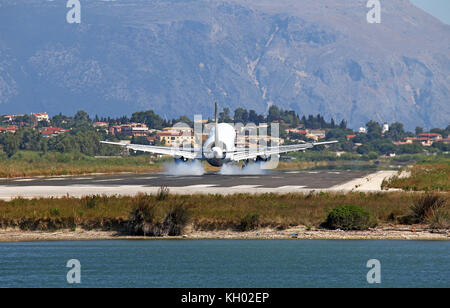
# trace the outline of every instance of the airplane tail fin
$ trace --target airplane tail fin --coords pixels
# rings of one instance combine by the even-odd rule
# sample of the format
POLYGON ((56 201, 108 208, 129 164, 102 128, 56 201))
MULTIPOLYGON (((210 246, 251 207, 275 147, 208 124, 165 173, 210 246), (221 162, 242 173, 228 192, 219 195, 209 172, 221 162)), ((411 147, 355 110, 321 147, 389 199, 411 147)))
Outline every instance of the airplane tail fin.
POLYGON ((219 142, 218 127, 218 105, 216 101, 215 103, 215 145, 216 147, 219 146, 219 142))

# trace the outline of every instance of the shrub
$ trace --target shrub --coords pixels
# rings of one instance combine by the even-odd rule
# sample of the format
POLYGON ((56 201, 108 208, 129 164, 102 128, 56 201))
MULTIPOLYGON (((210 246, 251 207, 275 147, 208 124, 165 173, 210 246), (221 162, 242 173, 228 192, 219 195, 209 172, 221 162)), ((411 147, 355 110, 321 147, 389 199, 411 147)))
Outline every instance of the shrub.
POLYGON ((339 206, 334 208, 328 215, 324 226, 330 229, 355 230, 364 230, 368 229, 371 225, 370 221, 371 219, 369 212, 361 208, 356 206, 345 205, 343 206, 339 206))
POLYGON ((149 198, 144 195, 138 195, 136 198, 136 204, 131 213, 129 219, 127 226, 128 232, 132 235, 153 235, 153 224, 155 217, 155 208, 150 202, 149 198))
POLYGON ((434 215, 436 211, 444 207, 446 203, 446 199, 438 194, 426 193, 415 199, 413 204, 410 208, 412 212, 412 216, 413 220, 417 223, 424 223, 434 215))
POLYGON ((92 196, 87 196, 82 198, 82 199, 84 202, 86 207, 90 209, 92 209, 96 207, 99 203, 101 199, 102 198, 98 195, 94 195, 92 196))
POLYGON ((436 211, 435 212, 431 218, 429 218, 430 228, 435 229, 446 229, 450 228, 450 213, 444 209, 440 209, 436 211))
POLYGON ((248 214, 244 217, 241 220, 238 226, 238 230, 243 231, 248 231, 257 229, 259 226, 259 214, 253 213, 255 214, 248 214))
POLYGON ((50 211, 50 215, 53 216, 60 216, 60 210, 57 208, 51 208, 50 211))
POLYGON ((166 215, 162 224, 162 229, 164 234, 171 236, 177 236, 182 235, 185 227, 190 219, 190 214, 187 208, 182 204, 178 204, 171 207, 166 215))
POLYGON ((166 200, 168 197, 170 192, 168 187, 163 185, 158 190, 156 197, 157 200, 160 201, 166 200))

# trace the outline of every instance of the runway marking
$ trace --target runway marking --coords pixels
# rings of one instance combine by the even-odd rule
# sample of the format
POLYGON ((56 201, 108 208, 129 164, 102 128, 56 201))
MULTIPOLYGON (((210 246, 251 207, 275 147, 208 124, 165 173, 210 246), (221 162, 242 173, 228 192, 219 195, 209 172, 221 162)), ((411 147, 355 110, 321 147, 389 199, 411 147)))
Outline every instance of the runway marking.
POLYGON ((138 178, 141 179, 146 180, 155 179, 159 177, 144 177, 142 178, 138 178))
POLYGON ((308 187, 306 186, 282 186, 280 187, 276 188, 278 189, 300 189, 308 187))
POLYGON ((257 176, 246 176, 242 177, 239 178, 243 179, 258 179, 261 177, 257 176))
POLYGON ((298 171, 289 171, 291 172, 287 172, 285 173, 292 174, 298 174, 302 172, 298 171))
POLYGON ((198 184, 200 185, 195 185, 185 186, 184 188, 194 189, 197 188, 206 188, 218 186, 217 184, 198 184))
POLYGON ((314 171, 311 171, 307 173, 311 174, 317 174, 320 172, 314 171))
POLYGON ((282 179, 285 177, 276 176, 274 177, 271 178, 273 179, 282 179))
POLYGON ((331 171, 327 173, 332 174, 338 174, 338 175, 342 173, 338 172, 331 172, 331 171))
POLYGON ((36 180, 34 179, 17 179, 19 180, 14 180, 14 182, 28 182, 36 180))
POLYGON ((46 179, 43 180, 47 181, 56 181, 67 180, 67 178, 50 178, 46 179))
POLYGON ((260 187, 263 185, 239 185, 235 186, 229 187, 229 189, 250 189, 260 187))
POLYGON ((69 180, 91 180, 95 178, 92 177, 80 177, 76 178, 69 178, 69 180))
POLYGON ((95 183, 100 182, 104 182, 117 181, 121 181, 125 179, 107 179, 103 180, 95 180, 91 182, 97 182, 95 183))

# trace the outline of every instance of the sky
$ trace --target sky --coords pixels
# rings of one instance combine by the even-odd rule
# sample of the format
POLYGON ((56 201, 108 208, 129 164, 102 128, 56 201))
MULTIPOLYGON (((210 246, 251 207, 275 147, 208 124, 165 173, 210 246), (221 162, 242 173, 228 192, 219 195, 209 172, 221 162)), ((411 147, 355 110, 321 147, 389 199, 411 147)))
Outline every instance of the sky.
POLYGON ((426 11, 432 15, 438 18, 442 21, 450 25, 450 0, 410 0, 410 2, 426 11))

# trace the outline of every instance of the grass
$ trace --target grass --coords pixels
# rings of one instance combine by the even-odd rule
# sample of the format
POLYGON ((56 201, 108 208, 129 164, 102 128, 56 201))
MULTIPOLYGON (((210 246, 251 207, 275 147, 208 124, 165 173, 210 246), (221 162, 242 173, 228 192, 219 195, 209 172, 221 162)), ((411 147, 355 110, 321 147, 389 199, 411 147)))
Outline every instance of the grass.
POLYGON ((97 158, 91 157, 77 153, 70 153, 64 154, 56 152, 44 153, 22 151, 15 154, 11 159, 0 155, 0 178, 26 177, 33 176, 79 175, 94 173, 110 173, 131 172, 136 173, 155 172, 159 172, 163 170, 163 166, 160 159, 150 163, 150 159, 148 155, 123 157, 101 158, 97 158))
POLYGON ((450 158, 447 157, 434 161, 425 160, 411 167, 406 168, 405 171, 410 172, 410 176, 403 178, 395 176, 383 183, 383 188, 398 188, 409 191, 409 190, 416 191, 450 191, 450 158))
MULTIPOLYGON (((272 227, 281 229, 296 225, 318 226, 325 221, 329 212, 337 206, 344 205, 357 206, 369 212, 371 217, 378 223, 390 223, 409 213, 410 206, 414 203, 414 194, 398 192, 392 193, 356 193, 340 194, 322 193, 305 195, 301 194, 290 194, 280 195, 272 194, 256 195, 239 194, 226 196, 218 195, 168 195, 165 199, 158 201, 156 196, 145 196, 145 201, 152 205, 152 213, 155 221, 164 221, 168 211, 176 205, 182 204, 189 211, 190 221, 197 230, 212 230, 225 229, 248 230, 257 227, 272 227)), ((19 227, 24 229, 39 230, 80 227, 87 229, 97 229, 122 230, 126 225, 133 210, 143 197, 95 196, 81 198, 65 198, 57 199, 53 198, 28 200, 22 199, 16 199, 8 202, 0 200, 0 226, 7 227, 19 227)), ((450 195, 443 192, 442 197, 448 200, 450 195)))

